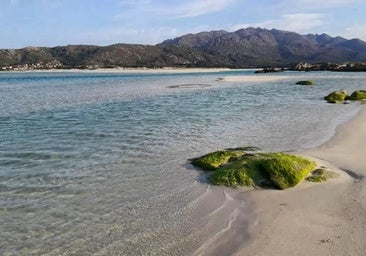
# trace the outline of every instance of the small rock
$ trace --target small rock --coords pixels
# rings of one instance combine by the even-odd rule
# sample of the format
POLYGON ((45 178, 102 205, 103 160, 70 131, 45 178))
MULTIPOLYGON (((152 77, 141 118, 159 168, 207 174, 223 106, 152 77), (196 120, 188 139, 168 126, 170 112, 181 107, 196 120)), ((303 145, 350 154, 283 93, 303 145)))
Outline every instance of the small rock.
POLYGON ((304 81, 299 81, 295 84, 298 85, 315 85, 314 81, 306 80, 304 81))

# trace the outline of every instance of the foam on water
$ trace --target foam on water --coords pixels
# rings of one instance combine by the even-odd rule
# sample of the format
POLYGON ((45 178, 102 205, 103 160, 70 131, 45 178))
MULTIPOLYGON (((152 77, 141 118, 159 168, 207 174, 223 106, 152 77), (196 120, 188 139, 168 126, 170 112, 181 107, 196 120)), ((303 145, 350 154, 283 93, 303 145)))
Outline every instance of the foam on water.
POLYGON ((140 75, 102 74, 84 74, 0 73, 0 254, 17 255, 41 254, 52 255, 188 255, 204 251, 205 247, 228 230, 237 218, 237 210, 246 208, 233 197, 206 184, 202 174, 190 166, 186 160, 217 149, 252 145, 267 150, 291 150, 316 146, 322 143, 332 135, 337 124, 346 120, 358 111, 360 104, 338 105, 326 104, 321 98, 330 91, 342 88, 365 89, 364 74, 300 73, 301 78, 308 77, 316 81, 317 86, 311 87, 293 85, 300 78, 298 73, 291 73, 293 80, 260 83, 235 83, 216 81, 219 76, 248 74, 249 70, 223 73, 140 75))

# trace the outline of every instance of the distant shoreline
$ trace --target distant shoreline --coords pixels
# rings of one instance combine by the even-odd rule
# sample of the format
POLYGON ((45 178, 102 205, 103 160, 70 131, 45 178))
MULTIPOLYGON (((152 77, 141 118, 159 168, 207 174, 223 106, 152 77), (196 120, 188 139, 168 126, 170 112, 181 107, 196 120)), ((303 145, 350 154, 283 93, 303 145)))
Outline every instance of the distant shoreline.
POLYGON ((208 73, 213 72, 236 71, 245 71, 250 70, 254 71, 259 69, 241 69, 219 68, 184 68, 168 67, 163 68, 109 68, 87 69, 41 69, 25 70, 21 70, 1 71, 0 73, 33 73, 31 72, 38 73, 123 73, 134 73, 138 74, 149 73, 208 73))
MULTIPOLYGON (((124 68, 120 67, 116 67, 112 68, 97 68, 93 69, 75 68, 61 68, 39 69, 35 69, 3 70, 0 69, 0 74, 5 73, 114 73, 118 74, 119 73, 123 74, 127 73, 138 74, 169 73, 209 73, 231 71, 252 71, 257 77, 264 76, 275 73, 282 73, 287 71, 303 73, 304 72, 334 72, 338 73, 361 72, 366 72, 366 67, 365 70, 361 69, 340 69, 322 69, 318 68, 310 69, 303 68, 295 69, 284 68, 280 71, 263 71, 268 69, 260 67, 252 68, 227 68, 223 67, 219 68, 201 67, 193 67, 189 68, 185 67, 170 67, 152 68, 140 67, 134 68, 128 67, 124 68)), ((225 77, 224 81, 236 81, 236 79, 228 78, 225 77)), ((280 77, 279 75, 274 77, 280 77)))

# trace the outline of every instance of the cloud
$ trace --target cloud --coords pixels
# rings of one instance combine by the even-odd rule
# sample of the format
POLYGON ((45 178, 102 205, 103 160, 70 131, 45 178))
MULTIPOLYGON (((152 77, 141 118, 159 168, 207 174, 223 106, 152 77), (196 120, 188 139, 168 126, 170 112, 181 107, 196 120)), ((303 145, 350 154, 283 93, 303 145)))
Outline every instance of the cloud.
POLYGON ((351 4, 361 3, 365 0, 311 0, 282 0, 284 1, 280 1, 277 3, 272 5, 272 7, 276 8, 278 10, 297 10, 302 11, 307 10, 305 11, 325 9, 327 10, 336 8, 340 8, 346 6, 350 7, 348 6, 351 4))
POLYGON ((178 36, 178 29, 171 27, 144 28, 126 27, 122 28, 116 27, 103 29, 90 31, 82 33, 78 33, 72 41, 78 42, 83 41, 90 42, 94 42, 94 44, 103 45, 108 45, 118 43, 125 43, 148 44, 154 44, 162 42, 164 40, 178 36))
POLYGON ((306 33, 315 28, 321 27, 326 24, 326 15, 319 13, 296 13, 294 14, 286 14, 282 15, 279 19, 274 19, 256 23, 248 24, 238 24, 234 25, 229 28, 230 31, 234 31, 246 27, 260 27, 270 29, 276 28, 277 29, 292 31, 300 33, 306 33))
MULTIPOLYGON (((320 0, 322 1, 316 0, 297 0, 295 3, 304 7, 317 8, 315 9, 323 8, 327 8, 338 7, 342 5, 348 5, 355 2, 359 2, 363 0, 320 0)), ((294 0, 290 1, 293 2, 293 1, 294 0)))
POLYGON ((97 45, 108 45, 118 43, 146 44, 152 45, 160 43, 165 40, 170 39, 190 33, 196 33, 213 29, 214 28, 203 25, 201 25, 194 27, 190 27, 186 29, 179 29, 175 27, 171 27, 167 26, 144 28, 140 27, 113 27, 96 30, 80 32, 76 33, 72 33, 72 38, 68 41, 60 35, 59 40, 64 41, 64 44, 70 44, 70 42, 77 44, 87 44, 91 42, 97 45))
POLYGON ((170 13, 177 18, 181 18, 194 17, 204 15, 210 13, 217 12, 222 10, 233 4, 236 0, 203 0, 199 1, 192 1, 187 3, 187 2, 183 5, 178 6, 174 9, 169 10, 168 12, 172 12, 170 13))
POLYGON ((179 2, 178 5, 175 1, 167 2, 161 2, 160 4, 151 0, 139 0, 135 1, 129 0, 120 1, 118 5, 124 8, 122 12, 114 16, 115 20, 126 19, 137 15, 139 17, 144 16, 157 18, 162 19, 178 19, 202 16, 211 13, 217 12, 223 10, 239 0, 190 0, 183 3, 179 2))
POLYGON ((366 41, 366 23, 364 24, 360 24, 352 26, 346 28, 344 33, 345 34, 341 35, 347 38, 358 38, 362 40, 366 41))

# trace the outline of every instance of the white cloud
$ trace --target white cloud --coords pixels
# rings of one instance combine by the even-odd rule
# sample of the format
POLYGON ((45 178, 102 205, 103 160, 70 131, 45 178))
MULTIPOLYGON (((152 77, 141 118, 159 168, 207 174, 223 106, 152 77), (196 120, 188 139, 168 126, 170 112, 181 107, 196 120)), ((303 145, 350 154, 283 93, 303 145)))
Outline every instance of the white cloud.
POLYGON ((297 10, 302 11, 307 10, 305 11, 316 10, 325 9, 340 8, 344 6, 348 6, 351 4, 361 3, 365 0, 299 0, 293 1, 295 0, 282 0, 272 6, 275 8, 277 8, 277 10, 285 10, 283 9, 292 10, 297 10))
POLYGON ((176 4, 173 2, 164 3, 160 4, 154 3, 150 0, 142 0, 134 1, 128 0, 124 0, 119 2, 119 6, 124 7, 123 12, 120 13, 114 16, 115 20, 127 19, 135 16, 139 16, 152 17, 162 19, 177 19, 201 16, 207 14, 223 10, 239 0, 190 0, 183 3, 176 4))
POLYGON ((136 28, 138 27, 118 27, 106 28, 98 30, 88 31, 77 33, 73 33, 72 39, 71 37, 68 42, 67 39, 60 35, 59 40, 65 42, 64 44, 87 44, 91 42, 97 45, 108 45, 118 43, 148 44, 151 45, 160 43, 165 40, 170 39, 190 33, 196 33, 211 30, 219 28, 200 25, 201 26, 191 27, 184 30, 166 26, 164 27, 136 28))
POLYGON ((359 2, 362 0, 320 0, 322 1, 316 0, 297 0, 296 3, 305 7, 313 7, 318 9, 321 8, 328 8, 337 7, 343 5, 347 5, 355 2, 359 2))
POLYGON ((344 36, 346 38, 358 38, 362 40, 366 41, 366 23, 364 24, 360 24, 352 26, 346 28, 344 34, 341 36, 344 36))
POLYGON ((98 30, 95 30, 77 34, 73 40, 73 41, 78 42, 82 41, 89 42, 93 42, 98 45, 108 45, 118 43, 125 43, 148 44, 154 44, 159 43, 166 39, 175 37, 179 35, 176 28, 169 27, 147 28, 135 28, 131 27, 123 28, 113 27, 115 28, 110 28, 98 30))
POLYGON ((172 12, 170 13, 177 18, 195 17, 223 10, 235 2, 235 0, 202 0, 200 1, 192 1, 176 7, 176 8, 168 10, 168 12, 172 12))
POLYGON ((230 27, 229 30, 232 31, 247 27, 260 27, 270 29, 276 28, 277 29, 286 30, 301 33, 307 33, 311 30, 322 26, 326 24, 326 15, 319 13, 297 13, 293 14, 286 14, 282 15, 279 19, 274 19, 256 23, 248 24, 237 24, 230 27))

